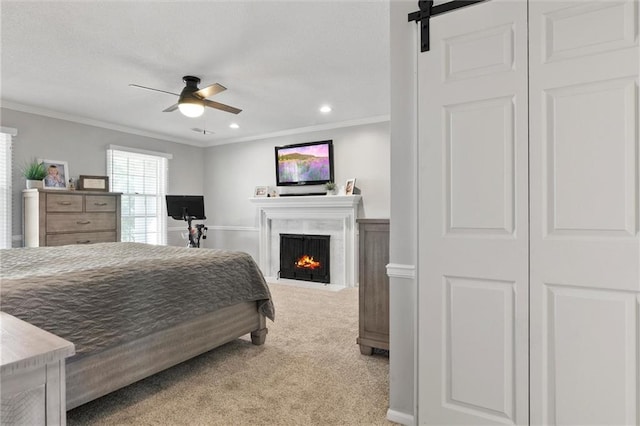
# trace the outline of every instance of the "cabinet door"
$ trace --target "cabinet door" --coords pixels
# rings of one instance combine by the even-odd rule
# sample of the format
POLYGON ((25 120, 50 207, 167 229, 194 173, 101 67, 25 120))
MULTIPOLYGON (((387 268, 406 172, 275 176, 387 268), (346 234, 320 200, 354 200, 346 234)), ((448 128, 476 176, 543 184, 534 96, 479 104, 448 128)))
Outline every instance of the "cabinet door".
POLYGON ((389 225, 381 223, 365 223, 360 223, 360 241, 359 245, 360 257, 359 280, 359 306, 360 330, 358 342, 362 353, 371 354, 372 348, 389 349, 389 288, 386 267, 389 261, 389 225))
POLYGON ((431 18, 431 51, 418 54, 419 117, 419 361, 418 389, 419 421, 423 424, 526 424, 528 420, 528 244, 527 37, 527 2, 492 1, 471 6, 431 18))
POLYGON ((640 58, 638 44, 639 15, 638 0, 590 2, 530 1, 531 267, 531 424, 582 425, 586 424, 635 425, 639 423, 640 355, 640 254, 639 223, 638 82, 640 58))

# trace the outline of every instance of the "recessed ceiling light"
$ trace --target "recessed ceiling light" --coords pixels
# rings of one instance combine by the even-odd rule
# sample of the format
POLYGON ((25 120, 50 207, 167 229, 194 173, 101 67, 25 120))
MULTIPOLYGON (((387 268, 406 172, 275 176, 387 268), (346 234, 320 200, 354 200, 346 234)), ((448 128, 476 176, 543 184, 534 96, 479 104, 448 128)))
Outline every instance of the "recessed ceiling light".
POLYGON ((233 129, 238 129, 239 127, 240 126, 236 123, 232 123, 228 126, 233 129))
POLYGON ((332 108, 328 105, 324 105, 320 107, 320 112, 325 113, 325 114, 328 113, 332 111, 332 108))

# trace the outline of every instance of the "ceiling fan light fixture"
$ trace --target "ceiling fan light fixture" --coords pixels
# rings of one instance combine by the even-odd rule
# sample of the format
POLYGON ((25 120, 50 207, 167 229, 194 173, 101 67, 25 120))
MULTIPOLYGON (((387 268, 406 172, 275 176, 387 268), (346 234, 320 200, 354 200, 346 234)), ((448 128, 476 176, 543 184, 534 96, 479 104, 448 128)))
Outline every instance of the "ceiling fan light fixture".
POLYGON ((204 110, 204 105, 201 103, 182 102, 178 106, 181 113, 186 116, 191 118, 195 118, 199 117, 203 114, 204 110))

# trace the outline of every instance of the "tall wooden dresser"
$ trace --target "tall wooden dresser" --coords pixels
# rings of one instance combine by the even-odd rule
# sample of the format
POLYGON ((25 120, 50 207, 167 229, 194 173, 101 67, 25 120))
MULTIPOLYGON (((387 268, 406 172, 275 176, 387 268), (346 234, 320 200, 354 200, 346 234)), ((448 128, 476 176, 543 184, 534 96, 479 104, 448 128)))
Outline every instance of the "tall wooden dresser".
POLYGON ((374 348, 389 350, 389 281, 386 271, 386 266, 389 261, 389 219, 358 219, 359 235, 359 336, 357 340, 362 354, 371 355, 374 348))
POLYGON ((121 212, 121 194, 108 192, 74 191, 27 189, 23 191, 23 231, 24 243, 25 247, 54 246, 73 244, 87 244, 103 242, 120 242, 121 212))

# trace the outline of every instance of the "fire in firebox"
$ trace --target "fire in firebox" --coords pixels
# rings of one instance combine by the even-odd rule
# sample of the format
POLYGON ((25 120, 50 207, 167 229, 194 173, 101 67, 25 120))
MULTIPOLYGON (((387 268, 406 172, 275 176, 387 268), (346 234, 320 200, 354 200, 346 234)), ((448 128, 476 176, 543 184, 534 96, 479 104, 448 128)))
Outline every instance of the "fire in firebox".
POLYGON ((280 269, 278 273, 280 278, 310 281, 325 283, 330 283, 330 235, 290 234, 280 234, 280 269))
POLYGON ((305 255, 304 255, 298 259, 295 263, 296 268, 312 269, 316 269, 320 267, 321 263, 317 261, 315 261, 313 256, 305 255))

